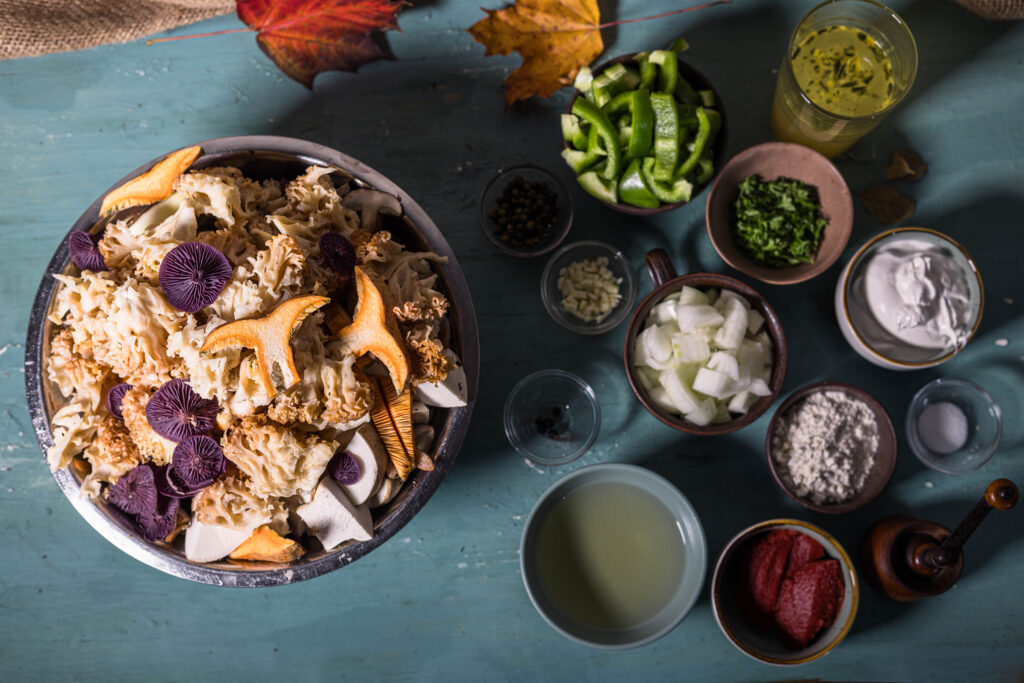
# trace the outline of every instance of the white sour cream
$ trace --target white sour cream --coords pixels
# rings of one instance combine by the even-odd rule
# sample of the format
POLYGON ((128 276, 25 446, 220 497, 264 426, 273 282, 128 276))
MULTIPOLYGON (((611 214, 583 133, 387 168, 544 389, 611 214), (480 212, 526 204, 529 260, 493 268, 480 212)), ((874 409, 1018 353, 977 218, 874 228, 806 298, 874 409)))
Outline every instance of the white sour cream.
POLYGON ((937 349, 962 346, 966 342, 969 332, 967 321, 970 314, 970 305, 967 277, 953 257, 946 249, 921 240, 907 239, 892 241, 873 255, 865 270, 864 281, 865 298, 870 311, 885 330, 905 343, 922 348, 937 349))

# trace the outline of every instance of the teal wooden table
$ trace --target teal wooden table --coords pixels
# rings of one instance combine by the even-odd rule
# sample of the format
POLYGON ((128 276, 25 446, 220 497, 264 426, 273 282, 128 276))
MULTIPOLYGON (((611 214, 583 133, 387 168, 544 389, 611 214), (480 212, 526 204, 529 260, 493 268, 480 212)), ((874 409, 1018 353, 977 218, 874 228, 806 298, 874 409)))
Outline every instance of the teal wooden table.
MULTIPOLYGON (((877 395, 900 427, 902 455, 886 493, 859 512, 839 517, 815 515, 789 501, 770 479, 762 450, 768 415, 738 433, 719 438, 691 438, 662 426, 633 399, 621 368, 622 327, 597 339, 574 337, 547 318, 538 293, 543 259, 519 261, 501 255, 482 237, 476 220, 477 196, 496 167, 526 160, 546 165, 571 182, 559 159, 558 115, 570 93, 505 109, 500 82, 519 58, 487 58, 464 29, 483 16, 474 2, 419 2, 401 13, 402 32, 388 36, 397 61, 372 63, 358 75, 322 75, 312 93, 281 75, 245 34, 148 47, 140 43, 0 63, 0 238, 0 680, 447 680, 763 681, 784 679, 1018 681, 1024 677, 1024 509, 993 515, 969 543, 966 574, 949 594, 913 605, 890 603, 865 588, 852 634, 827 658, 791 671, 747 660, 726 641, 711 616, 707 584, 693 612, 667 637, 638 650, 609 654, 563 640, 533 611, 521 583, 517 550, 523 522, 538 494, 564 473, 598 461, 639 463, 667 476, 692 500, 704 524, 712 559, 735 532, 763 518, 790 516, 820 524, 852 549, 873 520, 898 511, 955 524, 991 478, 1007 476, 1024 485, 1024 289, 1019 271, 1024 210, 1024 25, 988 23, 940 0, 893 1, 915 33, 921 54, 919 77, 907 102, 837 164, 855 192, 876 183, 891 152, 909 146, 931 165, 924 180, 904 188, 919 204, 911 224, 937 228, 963 242, 979 263, 989 298, 980 332, 964 353, 939 369, 900 374, 873 367, 850 351, 835 324, 831 299, 840 264, 811 282, 791 287, 758 286, 778 310, 790 343, 790 368, 783 394, 823 378, 852 382, 877 395), (331 145, 382 171, 417 199, 447 235, 474 291, 482 342, 482 380, 472 430, 451 473, 425 509, 397 536, 356 564, 310 582, 266 590, 219 589, 172 578, 136 562, 102 539, 76 515, 50 476, 32 433, 24 398, 23 345, 29 307, 50 254, 82 210, 126 171, 159 154, 206 138, 241 134, 285 134, 331 145), (548 366, 580 373, 595 387, 605 417, 598 442, 581 461, 550 471, 530 466, 507 445, 499 418, 505 397, 519 377, 548 366), (912 456, 901 433, 905 408, 916 389, 937 376, 969 377, 988 388, 1003 408, 1005 433, 999 453, 977 473, 956 478, 927 470, 912 456)), ((606 56, 661 46, 683 34, 693 46, 688 56, 719 88, 730 118, 730 154, 770 138, 768 111, 776 70, 790 31, 811 2, 738 0, 728 7, 605 31, 606 56)), ((680 270, 730 272, 710 246, 703 226, 704 195, 682 210, 646 220, 612 213, 573 187, 577 218, 569 239, 596 238, 618 245, 629 255, 646 293, 651 288, 641 269, 645 251, 665 246, 680 270)), ((605 16, 636 17, 675 7, 674 2, 603 2, 605 16)), ((858 204, 854 234, 842 264, 857 245, 882 229, 858 204)), ((236 27, 230 15, 176 33, 236 27)))

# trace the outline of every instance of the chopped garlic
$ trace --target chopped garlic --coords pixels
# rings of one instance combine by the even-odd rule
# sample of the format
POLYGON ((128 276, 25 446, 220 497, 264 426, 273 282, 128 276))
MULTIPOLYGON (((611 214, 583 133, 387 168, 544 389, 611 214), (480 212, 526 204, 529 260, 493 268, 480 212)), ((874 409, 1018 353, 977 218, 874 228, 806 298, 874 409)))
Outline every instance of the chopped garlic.
POLYGON ((616 278, 607 266, 609 261, 605 256, 592 260, 587 259, 574 262, 560 271, 557 285, 563 297, 561 303, 562 309, 587 322, 600 323, 615 309, 621 299, 620 286, 622 278, 616 278))

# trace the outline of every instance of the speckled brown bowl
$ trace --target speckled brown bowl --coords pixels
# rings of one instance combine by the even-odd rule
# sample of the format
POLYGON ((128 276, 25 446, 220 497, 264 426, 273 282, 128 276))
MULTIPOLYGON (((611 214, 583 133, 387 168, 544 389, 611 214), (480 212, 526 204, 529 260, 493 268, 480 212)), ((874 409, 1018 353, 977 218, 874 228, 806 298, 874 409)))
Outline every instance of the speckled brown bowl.
POLYGON ((691 273, 677 276, 667 253, 661 248, 646 253, 646 264, 655 288, 641 303, 633 315, 625 338, 624 361, 628 381, 638 399, 649 412, 666 425, 689 434, 713 436, 732 432, 747 426, 766 412, 780 393, 787 369, 788 353, 785 336, 778 316, 766 299, 754 289, 729 276, 712 273, 691 273), (730 421, 702 426, 691 423, 680 416, 666 411, 652 401, 639 381, 635 364, 635 341, 642 328, 650 310, 668 295, 684 287, 728 289, 741 295, 765 318, 764 326, 772 340, 773 352, 773 369, 768 385, 772 393, 757 400, 747 412, 730 421))
POLYGON ((792 499, 807 508, 819 513, 840 514, 859 509, 878 496, 887 485, 895 469, 898 451, 898 441, 892 420, 879 401, 862 389, 846 383, 831 381, 823 381, 805 386, 792 393, 779 407, 774 414, 767 430, 765 450, 769 468, 778 486, 792 499), (839 391, 864 402, 874 415, 878 425, 879 443, 875 456, 875 460, 862 488, 851 498, 841 503, 819 504, 799 496, 789 488, 777 468, 773 454, 772 439, 780 419, 789 409, 812 394, 822 391, 839 391))
POLYGON ((840 172, 826 157, 807 147, 793 143, 773 142, 750 147, 732 158, 719 172, 711 187, 706 208, 706 226, 712 244, 723 260, 738 271, 769 284, 786 285, 806 281, 822 273, 835 263, 848 243, 852 231, 854 212, 851 193, 840 172), (734 207, 742 180, 756 174, 768 181, 783 177, 794 178, 817 188, 824 216, 829 219, 813 263, 778 268, 758 264, 739 247, 734 236, 734 207))

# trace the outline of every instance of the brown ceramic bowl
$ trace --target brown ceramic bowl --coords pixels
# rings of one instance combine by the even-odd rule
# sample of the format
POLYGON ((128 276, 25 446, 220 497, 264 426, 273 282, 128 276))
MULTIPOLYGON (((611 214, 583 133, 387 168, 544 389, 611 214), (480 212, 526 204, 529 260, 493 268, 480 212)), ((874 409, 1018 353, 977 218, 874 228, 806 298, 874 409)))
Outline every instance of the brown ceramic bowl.
POLYGON ((854 212, 851 193, 841 174, 827 158, 810 148, 793 143, 771 142, 748 148, 730 160, 719 172, 711 187, 706 208, 706 226, 713 246, 726 263, 742 273, 770 284, 785 285, 806 281, 824 272, 838 259, 848 242, 852 231, 854 212), (768 181, 783 177, 794 178, 817 188, 823 213, 829 220, 813 263, 779 268, 758 264, 739 247, 734 236, 734 207, 742 180, 756 174, 768 181))
POLYGON ((711 273, 691 273, 677 276, 667 253, 662 248, 647 252, 646 263, 649 274, 654 284, 654 289, 641 303, 634 313, 625 337, 624 360, 627 378, 636 396, 647 410, 666 425, 690 434, 714 436, 732 432, 747 426, 767 411, 779 394, 786 374, 788 354, 785 336, 777 314, 764 297, 747 285, 729 276, 711 273), (746 413, 728 422, 699 426, 661 408, 650 399, 638 378, 634 360, 635 341, 651 309, 668 295, 684 287, 728 289, 745 297, 764 318, 764 325, 773 343, 773 369, 768 385, 772 393, 756 401, 746 413))
POLYGON ((822 513, 837 514, 849 512, 860 508, 878 496, 887 485, 893 474, 896 464, 898 451, 896 434, 892 420, 882 405, 872 396, 862 389, 842 382, 822 381, 801 388, 791 394, 777 409, 768 427, 766 438, 766 454, 769 468, 775 481, 789 497, 810 510, 822 513), (772 438, 782 415, 799 402, 814 393, 830 390, 843 392, 864 402, 874 415, 878 425, 879 443, 874 462, 862 488, 850 499, 841 503, 819 504, 798 495, 790 489, 778 470, 773 454, 772 438))
MULTIPOLYGON (((712 145, 713 158, 715 170, 711 178, 705 183, 695 186, 690 201, 692 201, 713 181, 725 159, 728 127, 725 109, 719 93, 703 74, 686 62, 678 60, 679 76, 683 78, 696 90, 710 90, 714 93, 715 101, 714 109, 719 112, 722 120, 721 127, 715 140, 712 145)), ((594 199, 619 212, 634 215, 653 215, 668 212, 683 206, 690 202, 664 203, 654 208, 644 208, 622 203, 610 203, 594 199)), ((632 62, 636 54, 627 54, 610 60, 594 68, 592 72, 595 76, 614 64, 632 62)), ((571 113, 572 105, 581 94, 577 89, 568 104, 567 113, 571 113)), ((564 142, 563 147, 568 147, 568 143, 564 142)))
POLYGON ((821 527, 795 519, 770 519, 753 525, 740 532, 729 541, 721 552, 714 568, 711 591, 713 614, 722 632, 737 649, 755 660, 779 666, 801 665, 823 657, 834 649, 849 633, 855 619, 859 602, 859 581, 852 560, 840 543, 821 527), (794 650, 787 646, 780 635, 773 629, 755 628, 746 617, 740 587, 744 579, 740 561, 745 549, 759 536, 770 531, 784 529, 800 532, 819 542, 824 547, 826 556, 837 560, 841 566, 844 585, 844 596, 833 624, 826 627, 804 649, 794 650))

